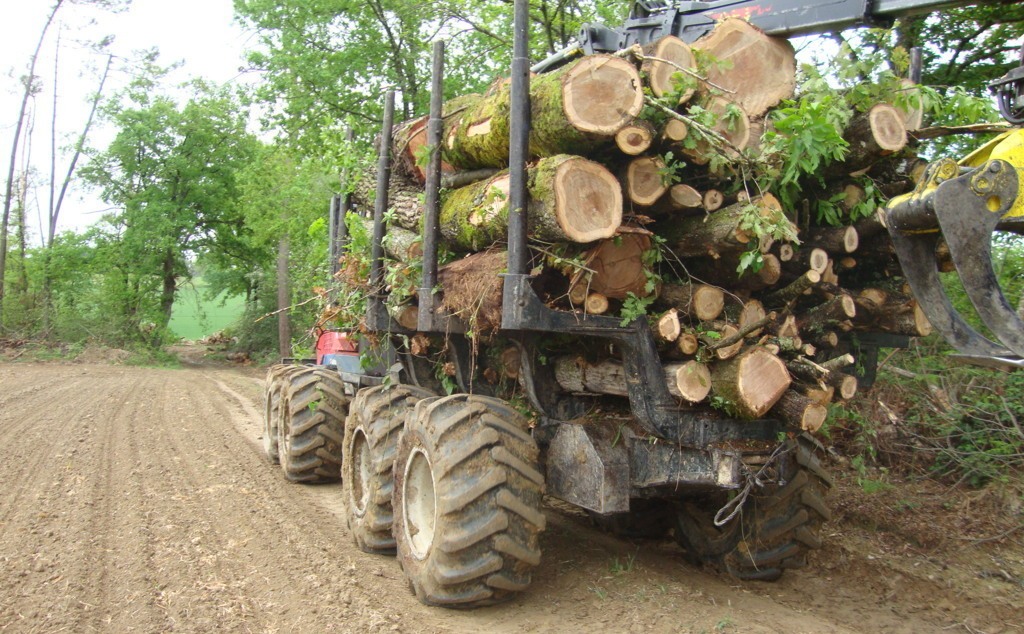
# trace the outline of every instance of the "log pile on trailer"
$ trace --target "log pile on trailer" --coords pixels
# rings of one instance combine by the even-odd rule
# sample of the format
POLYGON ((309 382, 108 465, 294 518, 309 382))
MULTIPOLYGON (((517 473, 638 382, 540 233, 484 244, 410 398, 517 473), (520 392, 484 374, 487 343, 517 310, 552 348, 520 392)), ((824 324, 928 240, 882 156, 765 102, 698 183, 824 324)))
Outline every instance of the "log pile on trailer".
MULTIPOLYGON (((832 131, 846 142, 844 153, 796 172, 809 131, 784 126, 786 114, 799 108, 793 47, 786 40, 770 37, 743 20, 727 19, 691 46, 671 35, 647 47, 582 58, 532 79, 528 182, 531 250, 536 291, 551 307, 581 314, 620 314, 624 322, 647 318, 660 347, 667 387, 683 407, 714 407, 741 419, 778 418, 812 431, 823 423, 828 403, 855 395, 854 359, 842 344, 861 331, 916 336, 929 334, 931 327, 901 281, 889 239, 871 196, 876 192, 893 195, 910 189, 920 163, 907 155, 908 130, 920 125, 920 110, 907 107, 905 98, 871 104, 832 131)), ((500 326, 508 221, 509 81, 498 79, 484 95, 463 95, 444 104, 443 171, 440 241, 453 258, 439 273, 443 307, 481 341, 494 337, 500 326)), ((423 117, 394 126, 388 216, 389 312, 404 328, 416 332, 417 236, 421 231, 427 120, 423 117)), ((565 392, 626 396, 622 360, 613 346, 558 350, 550 362, 558 383, 565 392)), ((353 195, 356 208, 372 209, 375 174, 370 169, 353 195)), ((516 378, 518 366, 505 360, 484 372, 485 379, 516 378)), ((442 344, 419 335, 411 341, 414 352, 424 353, 442 344)))

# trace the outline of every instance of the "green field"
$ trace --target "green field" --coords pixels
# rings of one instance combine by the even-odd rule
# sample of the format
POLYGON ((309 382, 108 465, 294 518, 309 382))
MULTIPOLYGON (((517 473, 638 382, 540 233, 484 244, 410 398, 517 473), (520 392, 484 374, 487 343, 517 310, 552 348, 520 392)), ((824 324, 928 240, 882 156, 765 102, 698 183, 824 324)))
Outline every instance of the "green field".
POLYGON ((238 319, 244 312, 244 298, 240 296, 226 297, 223 293, 212 299, 207 299, 207 286, 201 278, 197 278, 190 284, 179 290, 173 307, 169 328, 176 336, 188 340, 198 340, 224 329, 238 319))

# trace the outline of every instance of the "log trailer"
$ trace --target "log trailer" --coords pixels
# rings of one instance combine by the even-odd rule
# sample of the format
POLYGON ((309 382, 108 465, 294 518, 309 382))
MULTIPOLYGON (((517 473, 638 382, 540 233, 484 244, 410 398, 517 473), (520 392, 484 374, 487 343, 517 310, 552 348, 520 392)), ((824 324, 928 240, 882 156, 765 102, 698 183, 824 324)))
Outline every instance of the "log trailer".
MULTIPOLYGON (((787 569, 805 565, 808 552, 821 546, 820 526, 831 517, 825 495, 833 484, 821 461, 822 446, 793 419, 769 414, 741 420, 709 407, 686 406, 671 390, 651 321, 642 315, 624 324, 621 318, 552 308, 534 290, 527 239, 529 207, 526 181, 530 123, 527 1, 517 0, 511 83, 507 267, 501 278, 501 316, 497 340, 473 338, 469 324, 442 308, 438 276, 440 152, 432 151, 426 177, 418 310, 414 327, 401 326, 385 309, 384 253, 395 96, 386 95, 372 224, 371 294, 360 340, 361 364, 350 339, 327 332, 317 349, 327 355, 315 366, 275 365, 267 374, 264 443, 268 455, 290 480, 306 482, 342 481, 348 531, 366 552, 396 554, 416 596, 430 606, 471 607, 495 603, 527 588, 541 557, 539 537, 546 524, 541 497, 547 494, 583 508, 608 529, 635 535, 673 534, 690 561, 712 565, 741 579, 775 580, 787 569), (617 385, 617 397, 593 392, 582 377, 579 389, 567 390, 548 354, 554 342, 583 350, 599 348, 616 360, 601 378, 617 385), (454 390, 446 396, 433 366, 410 350, 410 338, 423 335, 443 349, 454 390), (485 370, 496 352, 513 360, 505 381, 488 381, 485 370)), ((1024 131, 1015 130, 961 161, 941 160, 930 165, 917 190, 893 200, 883 214, 905 275, 934 328, 965 356, 1012 361, 1024 354, 1024 328, 995 281, 988 250, 991 232, 1024 215, 1019 172, 1024 163, 1024 131), (943 237, 966 289, 998 343, 976 332, 952 307, 937 274, 935 248, 943 237)), ((916 0, 794 0, 661 3, 641 0, 623 27, 584 26, 578 44, 533 67, 534 72, 550 71, 576 57, 652 42, 667 33, 692 42, 725 15, 741 15, 771 34, 792 35, 826 31, 856 24, 885 24, 902 15, 969 3, 916 0)), ((993 85, 1005 117, 1015 124, 1024 122, 1024 66, 993 85)), ((428 136, 430 148, 441 147, 443 45, 435 45, 428 136)), ((852 350, 867 373, 857 380, 872 381, 876 347, 905 345, 907 337, 861 335, 852 350)), ((331 259, 343 257, 348 199, 336 198, 331 207, 331 259)), ((762 363, 756 353, 738 356, 733 365, 762 363)))

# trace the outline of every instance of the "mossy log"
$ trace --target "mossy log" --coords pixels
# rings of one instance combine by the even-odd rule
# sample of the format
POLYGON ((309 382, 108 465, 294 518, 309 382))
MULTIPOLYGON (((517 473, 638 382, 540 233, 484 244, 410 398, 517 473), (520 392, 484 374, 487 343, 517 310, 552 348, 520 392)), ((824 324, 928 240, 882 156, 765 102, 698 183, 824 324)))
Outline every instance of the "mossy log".
MULTIPOLYGON (((622 215, 621 191, 615 177, 601 165, 579 157, 560 155, 541 160, 528 170, 527 183, 529 194, 529 233, 531 237, 548 242, 569 242, 586 243, 613 236, 621 223, 622 215)), ((508 215, 509 173, 503 170, 491 178, 446 193, 443 197, 440 219, 441 238, 451 249, 459 251, 477 251, 507 239, 508 215)))
POLYGON ((755 419, 764 416, 784 394, 791 384, 791 379, 784 363, 781 359, 760 347, 751 346, 729 360, 715 363, 711 368, 712 386, 712 393, 724 400, 737 416, 748 419, 755 419))
POLYGON ((690 216, 672 219, 672 223, 665 227, 657 226, 655 230, 665 239, 668 247, 679 258, 718 257, 726 253, 733 253, 747 249, 752 237, 740 226, 749 205, 744 202, 727 206, 705 216, 690 216))
MULTIPOLYGON (((643 105, 643 96, 639 73, 629 61, 609 55, 591 55, 557 70, 534 77, 530 82, 531 126, 528 154, 536 158, 568 153, 588 154, 613 142, 614 135, 639 115, 643 105)), ((443 146, 443 158, 456 168, 505 167, 508 162, 510 130, 510 82, 499 81, 484 95, 447 120, 443 146)))

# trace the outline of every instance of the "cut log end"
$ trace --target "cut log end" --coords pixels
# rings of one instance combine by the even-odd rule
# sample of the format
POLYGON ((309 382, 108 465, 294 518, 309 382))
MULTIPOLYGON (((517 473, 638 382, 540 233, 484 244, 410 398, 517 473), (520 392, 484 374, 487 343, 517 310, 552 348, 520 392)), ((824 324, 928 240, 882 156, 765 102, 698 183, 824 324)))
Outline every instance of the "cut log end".
POLYGON ((615 136, 615 141, 618 148, 625 154, 632 156, 636 156, 641 154, 647 150, 652 145, 654 138, 654 130, 650 123, 641 120, 637 120, 621 129, 615 136))
POLYGON ((882 150, 888 152, 895 152, 904 148, 907 143, 907 135, 904 115, 896 108, 887 104, 877 104, 868 113, 870 127, 875 141, 882 150))
POLYGON ((662 159, 658 157, 642 157, 631 160, 626 170, 626 187, 628 198, 637 205, 648 206, 652 205, 664 195, 668 188, 662 176, 666 166, 662 159))
MULTIPOLYGON (((652 92, 658 98, 677 89, 673 75, 680 72, 680 68, 691 69, 697 65, 690 46, 675 36, 668 36, 660 39, 652 45, 646 47, 645 54, 665 61, 650 60, 644 63, 642 70, 647 76, 647 80, 652 92)), ((681 97, 678 103, 684 103, 693 95, 693 90, 687 90, 681 97)))
POLYGON ((598 163, 577 157, 562 162, 557 168, 554 180, 556 206, 555 215, 558 223, 567 238, 580 243, 585 243, 611 237, 621 224, 623 211, 620 185, 612 173, 598 163))
POLYGON ((611 137, 639 114, 643 106, 643 95, 638 71, 630 62, 624 59, 607 55, 593 55, 581 59, 565 75, 562 85, 563 107, 567 119, 577 130, 611 137))
POLYGON ((675 381, 668 384, 670 392, 690 403, 697 403, 706 399, 711 390, 711 373, 705 365, 696 361, 688 361, 675 370, 675 381))

